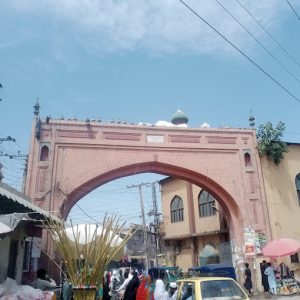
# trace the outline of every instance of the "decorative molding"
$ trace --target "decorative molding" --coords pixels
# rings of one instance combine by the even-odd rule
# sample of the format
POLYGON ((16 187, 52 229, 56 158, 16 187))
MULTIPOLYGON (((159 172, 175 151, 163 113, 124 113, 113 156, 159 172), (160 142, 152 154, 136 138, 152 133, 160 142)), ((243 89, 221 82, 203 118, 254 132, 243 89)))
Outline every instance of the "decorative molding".
POLYGON ((249 137, 241 137, 241 139, 246 146, 248 143, 249 137))
POLYGON ((36 193, 43 192, 45 191, 45 185, 46 175, 47 167, 39 167, 37 171, 36 186, 36 193))
POLYGON ((89 131, 71 130, 58 130, 60 129, 56 130, 56 135, 57 137, 68 138, 84 138, 95 139, 97 131, 89 131))
POLYGON ((169 135, 169 140, 170 142, 185 143, 200 143, 200 140, 201 136, 197 136, 183 135, 169 135))
POLYGON ((139 133, 114 132, 103 132, 104 138, 104 139, 113 140, 123 140, 136 141, 140 141, 141 139, 141 134, 139 133))
POLYGON ((253 215, 255 224, 258 224, 259 222, 258 218, 258 214, 257 207, 258 199, 250 199, 251 202, 253 215))
POLYGON ((253 171, 252 173, 248 173, 249 189, 250 193, 253 194, 255 193, 255 179, 253 171))
POLYGON ((52 137, 52 130, 50 129, 42 129, 41 134, 41 139, 53 138, 52 137))
POLYGON ((208 143, 213 144, 236 144, 237 137, 230 137, 214 136, 207 136, 206 139, 208 143))

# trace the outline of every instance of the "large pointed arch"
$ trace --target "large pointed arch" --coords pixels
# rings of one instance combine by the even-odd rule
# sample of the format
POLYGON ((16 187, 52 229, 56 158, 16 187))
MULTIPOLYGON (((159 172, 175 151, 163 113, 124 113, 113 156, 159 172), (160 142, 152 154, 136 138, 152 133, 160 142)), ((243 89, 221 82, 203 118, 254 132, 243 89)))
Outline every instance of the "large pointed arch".
POLYGON ((170 176, 185 180, 202 187, 211 194, 212 194, 219 203, 228 218, 230 230, 231 232, 240 220, 241 216, 239 207, 233 197, 219 184, 207 176, 188 169, 155 161, 143 163, 128 165, 100 175, 90 180, 79 186, 67 195, 65 200, 61 208, 61 216, 66 219, 71 209, 79 200, 90 192, 104 184, 117 179, 127 176, 150 172, 168 176, 170 176))

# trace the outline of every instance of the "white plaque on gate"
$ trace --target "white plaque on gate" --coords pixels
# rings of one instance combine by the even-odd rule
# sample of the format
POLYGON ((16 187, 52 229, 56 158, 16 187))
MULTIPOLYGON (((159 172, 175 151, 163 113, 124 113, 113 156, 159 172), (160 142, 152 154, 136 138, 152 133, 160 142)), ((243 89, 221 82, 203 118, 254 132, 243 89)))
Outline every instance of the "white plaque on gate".
POLYGON ((147 135, 147 142, 150 143, 164 143, 164 136, 158 135, 147 135))

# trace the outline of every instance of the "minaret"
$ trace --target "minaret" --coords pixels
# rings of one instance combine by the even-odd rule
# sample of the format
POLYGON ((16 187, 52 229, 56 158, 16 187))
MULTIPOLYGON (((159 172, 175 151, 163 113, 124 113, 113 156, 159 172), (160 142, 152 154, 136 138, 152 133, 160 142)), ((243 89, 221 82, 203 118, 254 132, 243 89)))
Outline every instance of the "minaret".
POLYGON ((40 110, 40 107, 39 102, 37 97, 37 101, 33 107, 34 108, 35 122, 35 136, 39 141, 40 137, 41 127, 41 123, 39 114, 40 110))
POLYGON ((255 118, 252 113, 252 109, 250 112, 249 120, 248 118, 249 122, 249 126, 252 128, 256 127, 255 126, 255 118))

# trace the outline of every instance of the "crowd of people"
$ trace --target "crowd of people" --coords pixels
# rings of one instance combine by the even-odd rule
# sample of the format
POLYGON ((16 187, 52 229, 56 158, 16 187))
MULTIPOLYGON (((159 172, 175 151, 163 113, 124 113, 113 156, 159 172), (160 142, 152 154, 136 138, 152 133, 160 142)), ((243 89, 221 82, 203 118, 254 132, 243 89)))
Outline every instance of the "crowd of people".
MULTIPOLYGON (((272 263, 265 260, 263 260, 260 266, 261 272, 262 285, 265 293, 269 293, 274 295, 278 295, 277 294, 278 281, 282 281, 282 280, 292 278, 292 273, 287 265, 283 261, 276 267, 272 266, 272 263)), ((248 263, 245 263, 244 274, 244 286, 247 291, 249 296, 252 296, 253 294, 252 286, 251 271, 248 263)))
POLYGON ((282 262, 276 267, 272 266, 272 263, 264 260, 262 261, 261 268, 262 284, 264 288, 264 292, 268 292, 272 294, 277 295, 277 282, 286 279, 292 278, 292 273, 287 265, 283 262, 282 262))
MULTIPOLYGON (((150 275, 141 274, 136 270, 124 269, 126 270, 113 270, 106 273, 103 279, 103 287, 102 292, 98 295, 98 299, 105 300, 176 300, 178 291, 176 282, 170 282, 167 288, 166 287, 163 278, 157 279, 154 284, 150 275)), ((292 275, 288 266, 282 262, 277 267, 273 267, 271 263, 263 260, 260 266, 261 272, 262 284, 264 291, 277 296, 277 290, 278 280, 290 279, 292 275)), ((49 277, 44 269, 40 269, 37 273, 37 279, 31 284, 36 288, 43 290, 55 287, 56 283, 49 277)), ((249 296, 253 296, 251 272, 248 263, 245 263, 244 276, 244 286, 247 291, 249 296)), ((71 299, 70 293, 65 297, 61 297, 65 300, 71 299)), ((185 298, 183 294, 182 299, 189 299, 188 294, 185 298)))
POLYGON ((171 282, 167 290, 165 284, 162 279, 157 279, 154 284, 150 275, 139 274, 136 270, 132 270, 130 273, 128 269, 124 272, 115 270, 106 274, 105 279, 103 283, 103 292, 102 299, 105 300, 175 300, 177 297, 177 286, 176 282, 171 282))

